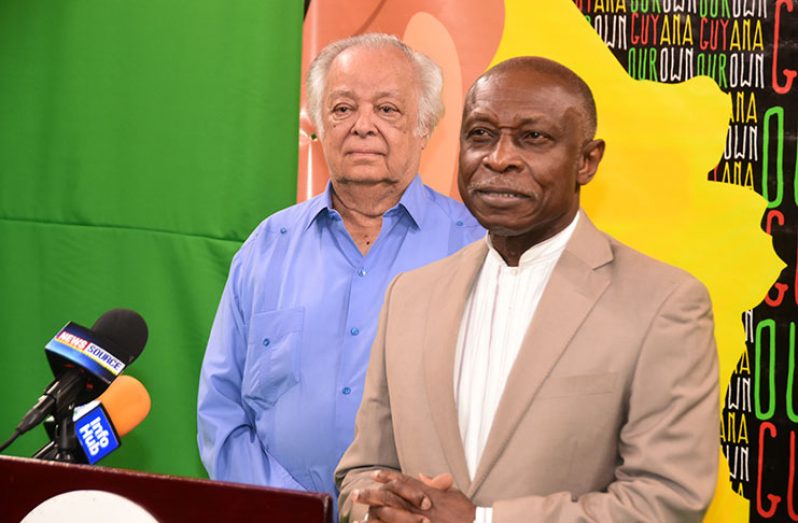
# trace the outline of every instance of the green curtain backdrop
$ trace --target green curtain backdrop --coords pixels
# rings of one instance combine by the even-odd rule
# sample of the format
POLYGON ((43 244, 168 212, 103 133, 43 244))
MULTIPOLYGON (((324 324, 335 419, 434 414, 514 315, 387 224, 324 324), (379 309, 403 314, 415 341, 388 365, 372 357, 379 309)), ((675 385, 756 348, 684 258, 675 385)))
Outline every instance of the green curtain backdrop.
MULTIPOLYGON (((145 383, 154 403, 149 417, 123 440, 123 446, 101 464, 164 473, 201 477, 205 474, 197 456, 195 411, 198 374, 210 326, 233 253, 261 218, 295 201, 301 42, 302 2, 277 0, 201 0, 141 1, 103 0, 45 1, 0 0, 0 330, 3 341, 0 351, 0 440, 4 440, 52 377, 42 348, 67 320, 90 326, 105 310, 124 306, 140 312, 149 324, 150 342, 128 373, 145 383)), ((38 427, 15 442, 4 454, 29 456, 47 441, 44 430, 38 427)))

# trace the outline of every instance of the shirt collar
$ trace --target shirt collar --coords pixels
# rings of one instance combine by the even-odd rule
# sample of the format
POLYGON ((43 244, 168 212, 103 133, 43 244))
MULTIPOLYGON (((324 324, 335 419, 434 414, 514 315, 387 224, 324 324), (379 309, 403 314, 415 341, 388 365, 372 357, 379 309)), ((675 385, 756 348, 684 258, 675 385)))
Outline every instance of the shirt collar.
MULTIPOLYGON (((532 246, 523 253, 520 258, 518 264, 519 268, 532 265, 553 256, 558 256, 563 252, 568 241, 572 236, 580 217, 580 212, 577 212, 571 223, 565 228, 553 236, 539 243, 532 246)), ((503 258, 494 247, 488 234, 486 239, 489 249, 488 256, 499 262, 503 266, 507 265, 503 258)))
POLYGON ((308 202, 307 222, 304 228, 306 231, 316 219, 322 214, 326 215, 331 211, 333 211, 332 196, 332 186, 330 181, 328 180, 324 192, 319 195, 308 202))
POLYGON ((399 208, 403 208, 419 229, 423 226, 424 219, 426 208, 425 204, 428 198, 422 181, 418 173, 413 179, 404 192, 398 204, 392 209, 387 212, 399 208))
MULTIPOLYGON (((399 202, 385 213, 387 215, 404 210, 418 228, 422 227, 426 209, 425 204, 427 197, 422 180, 419 175, 416 175, 405 190, 399 202)), ((308 221, 304 228, 306 229, 322 214, 326 215, 335 212, 332 199, 333 189, 331 182, 328 181, 324 192, 316 198, 309 202, 308 213, 308 221)))

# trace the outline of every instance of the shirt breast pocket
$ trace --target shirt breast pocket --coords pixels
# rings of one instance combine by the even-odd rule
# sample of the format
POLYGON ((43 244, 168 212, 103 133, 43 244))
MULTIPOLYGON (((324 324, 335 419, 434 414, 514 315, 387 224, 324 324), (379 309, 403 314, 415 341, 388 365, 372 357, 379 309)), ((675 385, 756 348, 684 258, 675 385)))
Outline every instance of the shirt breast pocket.
POLYGON ((304 308, 296 308, 258 313, 252 316, 248 334, 248 347, 242 383, 244 400, 264 409, 273 407, 279 398, 292 387, 299 383, 299 346, 302 336, 304 316, 304 308))

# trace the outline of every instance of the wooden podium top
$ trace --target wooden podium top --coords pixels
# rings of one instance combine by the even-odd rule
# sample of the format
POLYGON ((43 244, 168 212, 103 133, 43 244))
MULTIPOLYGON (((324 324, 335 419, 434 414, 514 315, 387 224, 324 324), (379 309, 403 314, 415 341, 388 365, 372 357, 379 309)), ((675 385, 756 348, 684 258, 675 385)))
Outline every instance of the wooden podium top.
POLYGON ((231 483, 153 474, 94 466, 59 463, 6 456, 0 456, 0 520, 18 522, 42 502, 63 493, 78 490, 102 490, 120 495, 134 502, 152 514, 159 522, 210 521, 234 522, 238 521, 332 523, 332 498, 326 494, 301 492, 231 483))

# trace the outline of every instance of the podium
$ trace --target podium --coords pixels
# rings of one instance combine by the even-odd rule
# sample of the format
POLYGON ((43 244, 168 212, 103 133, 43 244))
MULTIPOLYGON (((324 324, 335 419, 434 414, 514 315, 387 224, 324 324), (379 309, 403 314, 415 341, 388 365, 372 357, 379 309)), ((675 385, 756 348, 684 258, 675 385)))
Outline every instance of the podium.
POLYGON ((16 457, 0 456, 0 512, 3 521, 20 521, 31 511, 45 501, 63 493, 80 490, 98 490, 117 494, 137 504, 148 512, 160 523, 192 521, 263 522, 332 523, 332 498, 326 494, 301 492, 231 483, 144 473, 136 471, 42 461, 16 457))

